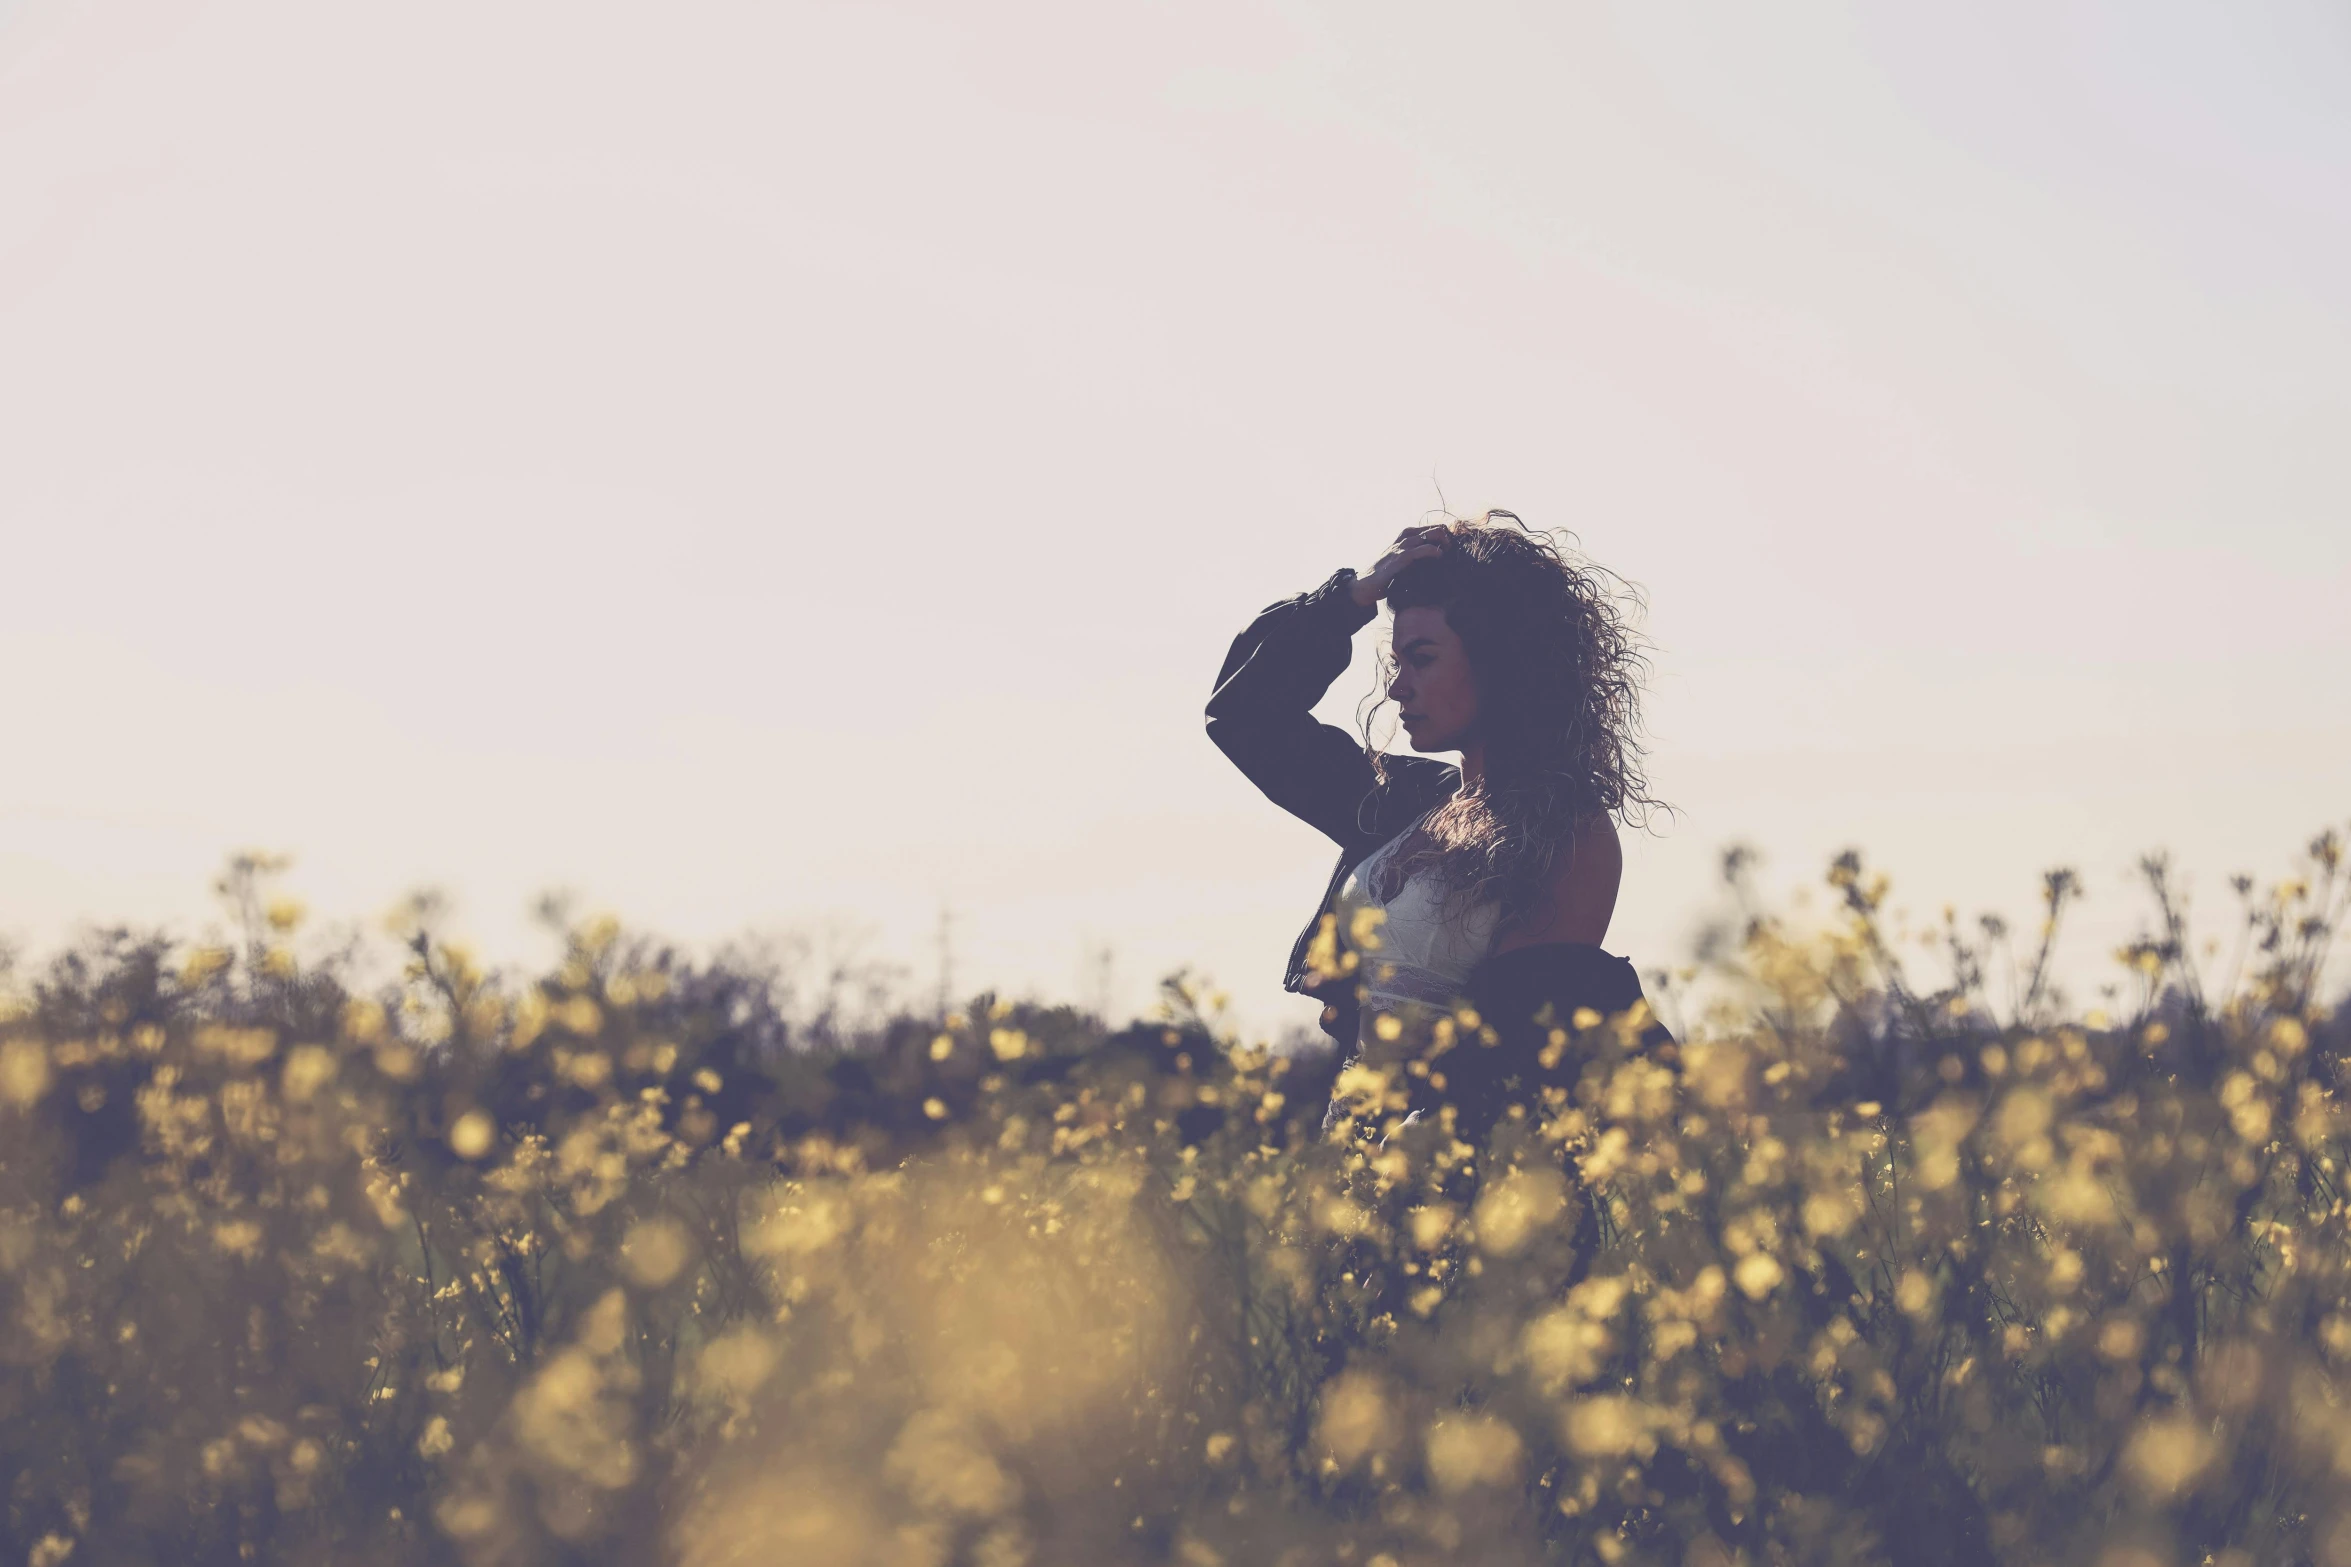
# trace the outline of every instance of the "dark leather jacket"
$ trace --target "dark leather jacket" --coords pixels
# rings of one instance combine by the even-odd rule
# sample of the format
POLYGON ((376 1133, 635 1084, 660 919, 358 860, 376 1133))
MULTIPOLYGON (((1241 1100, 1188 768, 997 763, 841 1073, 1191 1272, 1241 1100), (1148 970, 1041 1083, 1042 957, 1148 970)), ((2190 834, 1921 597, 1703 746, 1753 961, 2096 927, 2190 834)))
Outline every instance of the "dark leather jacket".
MULTIPOLYGON (((1316 590, 1269 606, 1233 642, 1206 708, 1208 736, 1268 798, 1334 840, 1341 851, 1318 909, 1292 947, 1284 987, 1325 1001, 1321 1025, 1349 1052, 1358 1038, 1359 1010, 1352 983, 1315 989, 1306 956, 1346 877, 1356 864, 1459 788, 1459 772, 1451 765, 1415 756, 1385 755, 1378 773, 1355 735, 1313 719, 1311 709, 1350 663, 1352 635, 1377 613, 1353 601, 1354 571, 1342 568, 1316 590)), ((1493 1108, 1486 1101, 1523 1091, 1548 1028, 1534 1021, 1546 1006, 1563 1022, 1580 1006, 1613 1016, 1643 999, 1632 964, 1590 945, 1557 943, 1524 947, 1487 958, 1468 980, 1463 997, 1500 1033, 1499 1043, 1480 1052, 1493 1070, 1471 1075, 1455 1070, 1452 1098, 1465 1115, 1493 1108)))

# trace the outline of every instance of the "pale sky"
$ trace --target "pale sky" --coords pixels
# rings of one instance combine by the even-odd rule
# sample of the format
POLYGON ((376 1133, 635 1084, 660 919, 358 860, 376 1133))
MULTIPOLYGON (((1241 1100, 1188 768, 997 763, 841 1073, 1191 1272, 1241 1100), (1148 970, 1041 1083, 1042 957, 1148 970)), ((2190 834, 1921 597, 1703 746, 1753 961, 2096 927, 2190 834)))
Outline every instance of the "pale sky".
MULTIPOLYGON (((1807 881, 1849 842, 1895 874, 1900 902, 2026 913, 2044 866, 2084 871, 2083 973, 2136 919, 2132 860, 2168 845, 2215 919, 2232 870, 2276 876, 2311 832, 2350 813, 2351 17, 2333 3, 1611 4, 829 4, 0 0, 0 651, 10 720, 0 762, 0 930, 40 948, 86 915, 202 930, 213 872, 239 846, 290 851, 293 889, 330 916, 373 916, 408 887, 437 883, 493 955, 530 955, 526 905, 549 886, 693 943, 835 921, 932 984, 937 911, 953 908, 958 985, 1083 996, 1084 952, 1107 942, 1123 1008, 1184 961, 1227 983, 1254 1028, 1311 1020, 1277 978, 1329 864, 1326 844, 1260 800, 1203 739, 1199 710, 1228 640, 1262 605, 1358 565, 1437 500, 1567 528, 1652 600, 1654 783, 1680 816, 1629 848, 1613 948, 1647 967, 1683 957, 1726 842, 1760 845, 1774 886, 1807 881)), ((1364 661, 1327 705, 1343 722, 1371 681, 1364 661)))

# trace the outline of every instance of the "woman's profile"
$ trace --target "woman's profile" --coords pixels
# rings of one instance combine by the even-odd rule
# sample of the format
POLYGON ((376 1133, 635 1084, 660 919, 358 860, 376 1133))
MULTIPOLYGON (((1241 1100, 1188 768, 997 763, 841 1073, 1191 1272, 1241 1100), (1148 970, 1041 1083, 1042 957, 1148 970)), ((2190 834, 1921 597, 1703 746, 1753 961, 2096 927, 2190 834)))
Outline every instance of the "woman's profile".
POLYGON ((1616 824, 1655 807, 1639 763, 1638 716, 1643 658, 1613 580, 1504 512, 1406 529, 1366 573, 1344 567, 1314 591, 1270 606, 1233 642, 1206 710, 1210 738, 1274 802, 1335 840, 1341 852, 1320 908, 1292 947, 1285 987, 1323 1000, 1323 1028, 1357 1058, 1418 1055, 1400 1079, 1414 1113, 1451 1111, 1457 1135, 1474 1139, 1561 1074, 1560 1032, 1578 1017, 1648 1016, 1632 964, 1603 950, 1623 868, 1616 824), (1311 709, 1350 662, 1352 633, 1374 618, 1383 597, 1393 614, 1382 670, 1413 756, 1382 754, 1368 740, 1313 719, 1311 709), (1458 766, 1426 753, 1458 753, 1458 766))

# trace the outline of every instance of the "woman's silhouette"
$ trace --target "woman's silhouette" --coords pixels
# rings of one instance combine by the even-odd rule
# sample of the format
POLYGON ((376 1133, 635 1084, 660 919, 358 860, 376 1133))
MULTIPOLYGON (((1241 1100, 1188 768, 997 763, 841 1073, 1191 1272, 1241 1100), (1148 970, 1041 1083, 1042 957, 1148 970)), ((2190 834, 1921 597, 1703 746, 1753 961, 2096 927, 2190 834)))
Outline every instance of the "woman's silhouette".
POLYGON ((1293 946, 1285 987, 1324 1000, 1323 1025, 1350 1053, 1397 1066, 1414 1115, 1451 1108, 1457 1134, 1473 1140, 1547 1083, 1574 1081, 1557 1030, 1629 1013, 1650 1044, 1662 1045, 1631 964, 1602 950, 1623 868, 1615 823, 1655 808, 1640 767, 1637 718, 1643 660, 1610 578, 1499 510, 1477 519, 1407 529, 1367 573, 1342 569, 1315 591, 1268 607, 1234 642, 1207 708, 1209 736, 1269 798, 1338 842, 1341 853, 1320 909, 1293 946), (1382 755, 1365 739, 1314 721, 1310 710, 1350 661, 1351 639, 1386 597, 1393 612, 1386 690, 1415 752, 1458 752, 1459 767, 1424 756, 1382 755))

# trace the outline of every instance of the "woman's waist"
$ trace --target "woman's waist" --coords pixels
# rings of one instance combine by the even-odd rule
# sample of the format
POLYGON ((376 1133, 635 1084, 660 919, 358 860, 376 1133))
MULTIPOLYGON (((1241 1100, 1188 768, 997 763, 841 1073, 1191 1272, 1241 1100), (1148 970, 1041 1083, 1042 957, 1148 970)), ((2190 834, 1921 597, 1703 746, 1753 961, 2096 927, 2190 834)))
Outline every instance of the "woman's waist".
POLYGON ((1429 966, 1374 958, 1363 961, 1358 974, 1358 996, 1366 1010, 1386 1004, 1413 1004, 1437 1008, 1448 1007, 1465 992, 1475 964, 1429 966))

